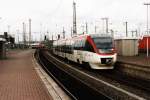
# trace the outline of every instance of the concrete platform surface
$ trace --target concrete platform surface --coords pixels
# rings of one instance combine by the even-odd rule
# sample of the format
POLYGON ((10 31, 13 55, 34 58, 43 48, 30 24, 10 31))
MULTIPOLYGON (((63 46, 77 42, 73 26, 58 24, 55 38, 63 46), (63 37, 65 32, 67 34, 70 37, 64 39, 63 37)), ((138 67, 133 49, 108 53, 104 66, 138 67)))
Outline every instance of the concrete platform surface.
POLYGON ((146 55, 147 54, 140 54, 137 56, 130 56, 132 57, 128 56, 118 56, 117 61, 125 63, 128 63, 142 66, 150 67, 150 54, 148 58, 146 55))
POLYGON ((7 55, 7 59, 3 60, 0 60, 0 100, 52 100, 52 98, 48 91, 47 90, 44 84, 38 75, 34 68, 34 65, 32 59, 33 50, 28 50, 24 51, 12 51, 9 53, 8 54, 10 55, 7 55))

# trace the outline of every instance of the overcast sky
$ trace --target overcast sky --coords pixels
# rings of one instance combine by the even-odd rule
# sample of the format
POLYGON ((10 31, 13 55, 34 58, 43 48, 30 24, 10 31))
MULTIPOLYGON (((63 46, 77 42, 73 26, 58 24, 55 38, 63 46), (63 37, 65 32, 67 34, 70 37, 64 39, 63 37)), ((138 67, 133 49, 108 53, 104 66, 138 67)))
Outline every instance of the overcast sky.
MULTIPOLYGON (((40 31, 44 32, 49 31, 50 33, 61 32, 64 25, 67 34, 70 34, 70 28, 72 25, 72 6, 73 0, 4 0, 0 0, 0 32, 7 31, 8 29, 8 24, 10 27, 10 32, 15 33, 18 28, 21 33, 22 31, 22 23, 25 22, 28 28, 28 19, 31 18, 32 20, 32 32, 40 32, 40 31)), ((94 32, 94 28, 95 24, 99 29, 100 31, 102 28, 102 23, 103 23, 101 19, 103 17, 107 17, 109 18, 110 28, 112 28, 117 31, 124 32, 123 28, 124 26, 123 22, 128 21, 130 30, 140 27, 143 28, 140 30, 145 30, 146 20, 146 6, 142 5, 146 2, 150 2, 150 0, 74 0, 76 2, 77 14, 77 18, 78 32, 82 32, 82 26, 86 23, 84 22, 88 22, 89 26, 89 32, 94 32)))

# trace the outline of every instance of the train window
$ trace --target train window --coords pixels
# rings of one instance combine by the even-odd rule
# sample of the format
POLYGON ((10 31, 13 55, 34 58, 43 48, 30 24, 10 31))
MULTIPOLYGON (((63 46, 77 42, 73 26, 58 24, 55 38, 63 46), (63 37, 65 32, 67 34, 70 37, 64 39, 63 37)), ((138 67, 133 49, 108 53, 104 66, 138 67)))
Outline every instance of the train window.
POLYGON ((72 55, 73 51, 73 45, 71 45, 71 49, 70 52, 72 55))
POLYGON ((85 47, 85 40, 83 40, 81 41, 82 45, 82 48, 85 47))
POLYGON ((76 40, 74 44, 74 49, 78 50, 78 41, 76 40))
POLYGON ((91 46, 87 40, 84 47, 85 52, 86 51, 94 52, 94 47, 93 49, 92 44, 91 46))
POLYGON ((83 40, 75 40, 73 45, 73 49, 78 50, 82 50, 85 44, 85 41, 83 40))
POLYGON ((96 37, 98 38, 93 38, 94 42, 95 43, 97 48, 100 49, 111 49, 113 46, 113 42, 112 38, 108 37, 96 37))

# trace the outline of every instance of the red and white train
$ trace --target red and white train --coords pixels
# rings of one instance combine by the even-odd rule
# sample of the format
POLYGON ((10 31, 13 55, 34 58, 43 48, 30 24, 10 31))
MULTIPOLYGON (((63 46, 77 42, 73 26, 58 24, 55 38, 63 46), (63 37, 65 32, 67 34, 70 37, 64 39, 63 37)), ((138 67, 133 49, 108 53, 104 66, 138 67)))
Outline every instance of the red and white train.
POLYGON ((91 66, 90 67, 90 68, 95 69, 112 69, 115 67, 113 66, 116 61, 116 59, 117 53, 115 52, 114 45, 113 41, 114 41, 112 37, 107 35, 95 34, 85 34, 87 35, 82 35, 71 37, 73 38, 67 39, 57 40, 53 42, 53 53, 66 59, 71 61, 76 62, 80 64, 84 64, 85 63, 91 66))

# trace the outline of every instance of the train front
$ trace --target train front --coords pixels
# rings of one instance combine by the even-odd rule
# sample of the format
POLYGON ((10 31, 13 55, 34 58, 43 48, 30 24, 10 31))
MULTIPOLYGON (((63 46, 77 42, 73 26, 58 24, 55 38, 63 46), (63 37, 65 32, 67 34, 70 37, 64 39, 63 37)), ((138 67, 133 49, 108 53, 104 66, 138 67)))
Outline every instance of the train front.
POLYGON ((92 39, 94 43, 95 52, 96 52, 93 56, 93 63, 91 63, 91 67, 94 69, 112 69, 114 68, 114 64, 116 61, 117 54, 114 47, 114 41, 112 37, 111 36, 107 36, 103 35, 105 36, 91 36, 92 39))

